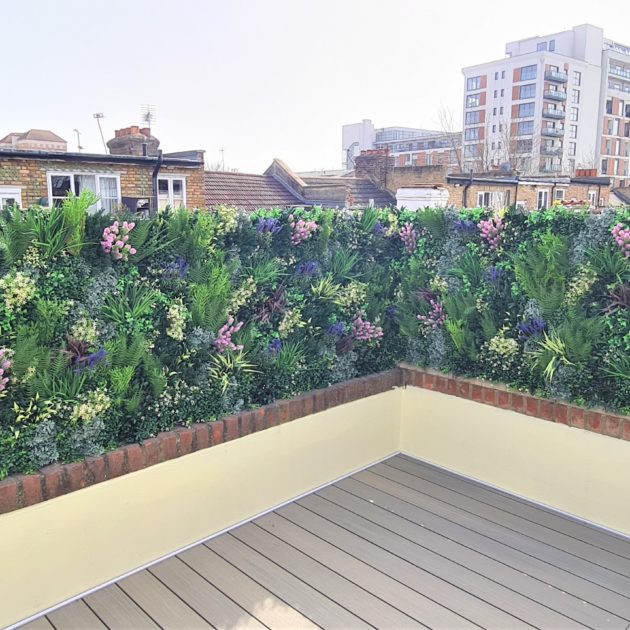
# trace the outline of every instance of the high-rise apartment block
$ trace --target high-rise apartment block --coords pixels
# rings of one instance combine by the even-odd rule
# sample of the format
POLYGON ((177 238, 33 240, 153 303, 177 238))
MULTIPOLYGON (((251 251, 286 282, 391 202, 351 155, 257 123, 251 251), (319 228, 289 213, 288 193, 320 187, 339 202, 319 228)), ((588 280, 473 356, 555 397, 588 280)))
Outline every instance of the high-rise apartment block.
POLYGON ((464 164, 466 169, 485 170, 505 165, 524 173, 573 174, 576 168, 596 169, 600 175, 610 176, 615 186, 630 186, 630 48, 605 38, 602 29, 591 25, 581 25, 566 31, 542 37, 534 37, 507 43, 505 59, 464 68, 464 164))

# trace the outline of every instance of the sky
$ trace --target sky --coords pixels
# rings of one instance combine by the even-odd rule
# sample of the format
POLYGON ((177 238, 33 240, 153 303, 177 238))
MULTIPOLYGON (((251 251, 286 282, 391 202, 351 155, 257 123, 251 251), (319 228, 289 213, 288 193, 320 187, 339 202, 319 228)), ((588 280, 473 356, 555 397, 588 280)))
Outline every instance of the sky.
POLYGON ((502 58, 506 41, 553 33, 587 22, 604 28, 605 36, 630 46, 630 16, 627 0, 541 0, 515 1, 329 0, 0 0, 2 35, 0 39, 0 135, 35 128, 51 129, 68 141, 68 150, 77 151, 77 128, 86 152, 104 152, 94 113, 101 112, 105 141, 112 137, 115 129, 140 123, 142 104, 152 104, 156 114, 153 130, 165 152, 193 149, 205 149, 207 164, 220 164, 222 148, 226 168, 253 173, 262 173, 276 156, 298 171, 341 168, 341 125, 370 118, 377 127, 395 125, 440 129, 439 107, 451 109, 460 120, 463 84, 461 67, 502 58))

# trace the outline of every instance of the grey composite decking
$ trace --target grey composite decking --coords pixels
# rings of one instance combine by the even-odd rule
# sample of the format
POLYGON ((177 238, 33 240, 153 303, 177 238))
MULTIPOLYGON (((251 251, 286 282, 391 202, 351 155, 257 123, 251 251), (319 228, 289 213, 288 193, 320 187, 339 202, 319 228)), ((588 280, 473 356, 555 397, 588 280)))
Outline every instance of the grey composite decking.
POLYGON ((46 615, 22 628, 34 629, 149 628, 367 628, 594 628, 630 629, 630 541, 406 456, 395 456, 133 575, 46 615))

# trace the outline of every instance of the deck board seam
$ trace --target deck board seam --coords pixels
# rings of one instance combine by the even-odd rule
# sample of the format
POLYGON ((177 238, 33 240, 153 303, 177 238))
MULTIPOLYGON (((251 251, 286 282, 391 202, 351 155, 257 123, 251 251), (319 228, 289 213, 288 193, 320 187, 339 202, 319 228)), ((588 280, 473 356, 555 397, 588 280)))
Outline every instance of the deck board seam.
POLYGON ((228 534, 251 549, 251 550, 265 558, 277 566, 282 570, 291 575, 297 580, 311 589, 316 591, 327 600, 332 602, 345 610, 349 614, 359 619, 364 623, 372 628, 376 628, 374 625, 367 621, 362 617, 349 609, 341 602, 337 602, 317 588, 314 585, 310 584, 271 558, 261 553, 250 544, 236 537, 230 531, 228 534))
MULTIPOLYGON (((526 620, 520 618, 512 612, 501 607, 495 603, 489 601, 483 597, 452 582, 444 576, 435 573, 427 568, 417 564, 393 551, 378 544, 348 529, 344 526, 331 520, 327 517, 298 502, 301 507, 342 528, 364 541, 374 545, 386 552, 441 581, 462 592, 485 603, 487 605, 503 612, 525 623, 531 623, 526 620)), ((390 533, 407 541, 411 544, 417 546, 446 560, 475 574, 509 590, 514 593, 551 611, 556 614, 576 623, 584 625, 582 622, 529 596, 519 592, 487 575, 480 573, 472 568, 442 554, 424 545, 410 539, 403 535, 386 528, 364 516, 348 510, 358 517, 386 530, 390 533)), ((443 603, 436 600, 410 586, 405 584, 409 588, 439 605, 450 610, 456 614, 465 618, 472 623, 475 623, 466 617, 459 611, 451 609, 443 603)), ((520 571, 503 563, 501 563, 516 572, 520 571)), ((603 612, 608 612, 595 605, 590 604, 603 612)), ((361 560, 365 563, 380 571, 378 568, 374 567, 364 560, 361 560)), ((388 576, 403 584, 393 576, 388 576)), ((532 576, 528 576, 532 579, 537 579, 532 576)), ((573 595, 570 594, 575 599, 579 599, 573 595)), ((487 556, 491 560, 495 559, 487 556)), ((349 555, 353 555, 346 551, 349 555)), ((326 500, 325 497, 320 497, 326 500)), ((329 543, 335 546, 334 543, 329 543)))
MULTIPOLYGON (((583 575, 578 574, 554 563, 543 559, 528 552, 503 542, 444 516, 436 513, 426 508, 421 508, 400 498, 383 491, 378 490, 394 499, 412 507, 429 513, 439 519, 445 520, 458 527, 463 528, 497 544, 508 548, 514 551, 549 565, 560 571, 563 571, 575 577, 595 585, 609 592, 613 595, 627 599, 627 595, 594 581, 583 575)), ((378 505, 383 509, 413 524, 417 524, 413 520, 390 509, 384 506, 378 505)), ((345 489, 335 485, 335 487, 369 504, 365 499, 345 489)), ((355 478, 355 481, 373 490, 374 488, 355 478)), ((317 492, 317 496, 321 496, 317 492)))
MULTIPOLYGON (((327 543, 358 561, 366 565, 377 572, 382 574, 429 600, 441 607, 446 609, 455 614, 465 619, 476 626, 480 627, 471 620, 466 617, 459 612, 449 608, 442 603, 437 601, 423 593, 406 584, 400 580, 376 567, 365 560, 358 557, 346 550, 342 549, 333 543, 312 532, 303 528, 289 519, 280 514, 276 515, 280 517, 295 525, 295 526, 327 543)), ((427 627, 422 621, 412 617, 407 613, 401 610, 395 605, 370 591, 365 587, 358 584, 346 576, 333 569, 324 563, 320 563, 325 567, 334 572, 355 585, 365 591, 373 597, 379 599, 393 608, 394 608, 403 614, 413 619, 423 626, 427 627)), ((316 558, 299 549, 290 543, 283 541, 299 551, 301 551, 307 555, 312 559, 317 561, 316 558)), ((358 535, 351 532, 358 538, 364 539, 358 535)), ((340 525, 338 525, 347 531, 351 531, 340 525)), ((385 551, 387 550, 379 546, 379 547, 385 551)), ((277 536, 275 537, 282 540, 277 536)))
MULTIPOLYGON (((542 527, 558 534, 562 535, 590 546, 596 549, 609 553, 630 562, 630 557, 622 554, 616 551, 599 546, 590 541, 584 539, 535 520, 532 514, 532 518, 516 513, 475 496, 468 495, 461 491, 450 487, 411 471, 399 468, 392 463, 395 457, 380 464, 399 471, 409 474, 428 483, 470 499, 482 504, 523 520, 537 526, 542 527)), ((541 512, 552 514, 524 501, 517 502, 523 506, 541 512)), ((562 517, 558 516, 558 518, 563 518, 568 523, 572 523, 576 525, 582 524, 567 517, 562 517)), ((468 484, 481 489, 482 488, 473 484, 468 484)), ((508 497, 500 497, 502 498, 509 499, 508 497)), ((609 534, 608 537, 613 538, 609 534)))
POLYGON ((528 534, 522 532, 502 523, 493 520, 486 516, 482 516, 462 507, 449 502, 449 501, 435 497, 417 488, 415 488, 397 480, 393 480, 375 471, 365 471, 394 483, 444 504, 454 509, 462 511, 475 518, 480 519, 511 532, 525 537, 538 543, 555 549, 611 572, 627 580, 630 580, 630 571, 627 575, 605 565, 601 564, 567 549, 545 541, 528 534))

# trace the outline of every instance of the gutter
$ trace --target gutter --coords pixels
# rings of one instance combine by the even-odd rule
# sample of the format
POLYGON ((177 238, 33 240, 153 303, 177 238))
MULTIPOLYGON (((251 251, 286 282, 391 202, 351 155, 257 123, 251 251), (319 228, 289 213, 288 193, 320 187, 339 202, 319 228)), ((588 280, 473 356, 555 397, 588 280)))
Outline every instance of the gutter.
POLYGON ((92 162, 113 164, 153 165, 158 161, 162 164, 171 166, 182 167, 199 167, 203 165, 203 162, 187 159, 166 157, 162 158, 138 156, 95 154, 73 153, 38 151, 25 151, 6 149, 0 149, 0 159, 7 158, 14 158, 26 160, 51 160, 65 162, 92 162))
POLYGON ((157 161, 152 173, 153 202, 153 212, 157 214, 158 208, 158 173, 163 162, 163 157, 162 150, 158 150, 157 161))

